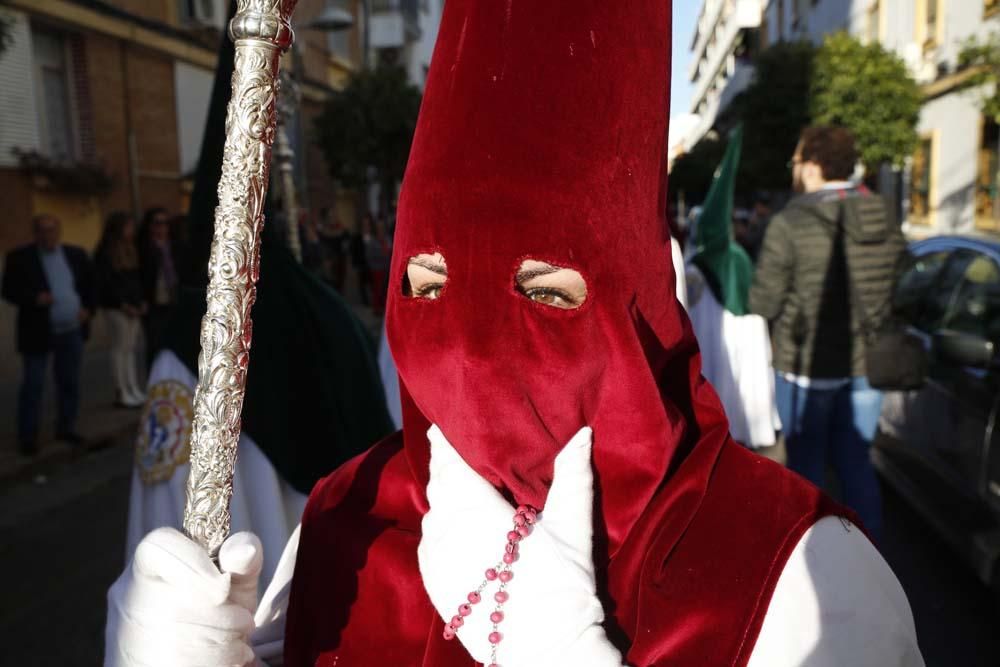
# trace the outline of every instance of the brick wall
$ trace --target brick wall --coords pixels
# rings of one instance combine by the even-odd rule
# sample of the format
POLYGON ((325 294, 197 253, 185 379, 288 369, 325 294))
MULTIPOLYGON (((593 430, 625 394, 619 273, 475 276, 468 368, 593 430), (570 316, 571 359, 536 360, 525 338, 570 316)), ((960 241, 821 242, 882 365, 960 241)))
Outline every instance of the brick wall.
POLYGON ((179 140, 176 114, 174 62, 158 54, 132 46, 128 50, 127 74, 132 128, 136 138, 136 152, 140 191, 140 208, 144 210, 151 206, 163 206, 174 212, 179 210, 181 203, 179 140))
POLYGON ((109 37, 92 33, 85 36, 86 44, 87 83, 91 101, 90 110, 92 120, 95 158, 109 170, 115 182, 113 191, 101 201, 102 209, 107 212, 118 209, 129 209, 131 205, 129 164, 126 134, 126 121, 123 91, 122 47, 119 41, 109 37))
POLYGON ((27 177, 16 168, 0 168, 0 192, 4 193, 4 214, 0 226, 0 254, 4 253, 14 247, 30 241, 32 237, 30 225, 32 202, 31 191, 27 177))
POLYGON ((104 0, 109 4, 137 16, 166 23, 172 23, 176 21, 176 6, 179 0, 104 0))
POLYGON ((96 149, 94 141, 92 103, 88 78, 86 56, 86 41, 83 35, 73 34, 68 37, 67 44, 70 55, 71 67, 70 75, 76 107, 76 125, 79 150, 79 156, 83 162, 93 162, 96 156, 96 149))
POLYGON ((132 210, 132 170, 130 166, 128 131, 130 125, 135 137, 136 170, 138 177, 140 211, 151 206, 164 206, 175 212, 183 205, 179 179, 179 153, 174 93, 173 61, 162 55, 100 35, 87 35, 88 85, 92 101, 91 108, 96 158, 109 168, 115 179, 115 189, 100 203, 104 214, 117 209, 132 210))

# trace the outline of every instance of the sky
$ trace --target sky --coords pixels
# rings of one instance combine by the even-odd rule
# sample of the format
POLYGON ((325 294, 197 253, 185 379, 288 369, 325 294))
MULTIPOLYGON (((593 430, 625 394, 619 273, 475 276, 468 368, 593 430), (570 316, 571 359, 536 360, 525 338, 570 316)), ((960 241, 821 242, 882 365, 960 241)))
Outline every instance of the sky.
POLYGON ((676 116, 689 112, 693 88, 688 76, 688 66, 690 62, 691 54, 689 48, 702 3, 698 0, 674 0, 673 5, 672 79, 671 88, 671 115, 676 116))

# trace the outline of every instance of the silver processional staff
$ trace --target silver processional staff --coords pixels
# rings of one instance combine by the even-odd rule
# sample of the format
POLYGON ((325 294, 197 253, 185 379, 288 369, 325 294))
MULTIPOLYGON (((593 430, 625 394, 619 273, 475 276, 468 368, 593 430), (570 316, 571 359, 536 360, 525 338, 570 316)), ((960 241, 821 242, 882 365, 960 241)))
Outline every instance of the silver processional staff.
POLYGON ((208 275, 207 310, 201 325, 198 382, 194 398, 191 453, 184 522, 185 532, 214 557, 229 533, 234 470, 252 332, 251 309, 256 297, 261 233, 275 132, 280 56, 294 41, 289 19, 298 0, 237 0, 237 10, 228 28, 235 45, 235 68, 232 81, 232 95, 227 111, 226 136, 208 275))

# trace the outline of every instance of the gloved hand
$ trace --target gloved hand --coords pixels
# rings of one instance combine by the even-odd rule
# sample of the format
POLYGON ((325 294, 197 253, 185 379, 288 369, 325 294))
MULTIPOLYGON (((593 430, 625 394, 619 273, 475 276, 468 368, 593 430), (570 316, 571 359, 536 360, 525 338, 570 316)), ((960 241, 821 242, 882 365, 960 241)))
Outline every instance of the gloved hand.
POLYGON ((253 613, 257 603, 257 586, 263 560, 261 541, 251 533, 237 533, 226 540, 219 553, 220 571, 201 547, 173 528, 160 528, 150 533, 139 543, 132 563, 108 592, 108 622, 106 630, 105 667, 243 667, 254 662, 254 654, 249 645, 249 637, 254 627, 253 613))
MULTIPOLYGON (((497 629, 503 637, 497 645, 497 661, 505 667, 552 667, 586 665, 594 667, 621 667, 623 658, 607 639, 602 625, 604 614, 596 589, 592 551, 593 475, 591 460, 591 429, 583 428, 555 459, 554 477, 545 506, 533 528, 533 532, 519 543, 519 558, 511 567, 513 575, 505 590, 510 594, 497 629)), ((426 491, 430 507, 423 520, 418 556, 423 582, 433 604, 446 623, 459 613, 458 608, 484 580, 484 572, 497 564, 505 550, 515 510, 491 485, 468 466, 435 425, 428 434, 431 444, 430 480, 426 491)), ((497 606, 494 597, 498 581, 487 586, 456 634, 474 659, 487 665, 493 662, 489 637, 494 628, 490 616, 497 606)))

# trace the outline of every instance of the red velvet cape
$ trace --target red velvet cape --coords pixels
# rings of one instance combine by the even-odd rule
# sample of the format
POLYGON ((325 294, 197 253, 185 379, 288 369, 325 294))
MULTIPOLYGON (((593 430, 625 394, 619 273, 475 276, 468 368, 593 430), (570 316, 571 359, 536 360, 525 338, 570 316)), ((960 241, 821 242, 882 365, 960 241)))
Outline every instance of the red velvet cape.
POLYGON ((315 489, 304 516, 286 634, 286 665, 382 665, 467 666, 473 663, 458 642, 445 642, 421 581, 416 558, 428 471, 427 426, 435 422, 471 466, 515 501, 543 507, 557 451, 585 424, 594 428, 595 504, 595 563, 610 636, 632 665, 739 665, 747 661, 783 563, 806 528, 835 509, 812 486, 733 444, 719 400, 700 374, 700 358, 689 322, 676 299, 665 209, 665 153, 669 87, 670 3, 663 0, 531 2, 527 0, 447 0, 401 197, 390 281, 387 330, 403 387, 404 431, 337 471, 315 489), (588 298, 578 310, 560 310, 530 301, 516 289, 514 273, 526 257, 578 270, 587 282, 588 298), (441 252, 448 266, 447 282, 437 301, 407 297, 402 288, 407 261, 416 254, 441 252))

